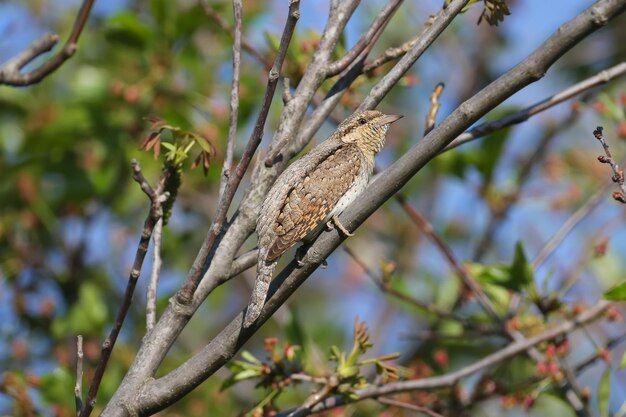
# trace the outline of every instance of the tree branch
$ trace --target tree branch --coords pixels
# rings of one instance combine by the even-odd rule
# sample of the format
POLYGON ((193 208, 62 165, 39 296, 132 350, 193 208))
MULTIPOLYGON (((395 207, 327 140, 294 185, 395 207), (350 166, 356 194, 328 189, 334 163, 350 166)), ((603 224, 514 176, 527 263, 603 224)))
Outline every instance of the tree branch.
MULTIPOLYGON (((201 3, 205 11, 205 13, 215 21, 221 29, 235 39, 235 32, 221 15, 209 4, 208 0, 201 0, 201 3)), ((241 47, 247 52, 254 57, 268 70, 272 67, 272 62, 267 59, 259 50, 255 48, 250 40, 241 34, 241 47)))
MULTIPOLYGON (((233 161, 238 119, 239 103, 239 92, 240 78, 241 56, 242 18, 242 5, 241 0, 233 0, 233 11, 235 23, 233 49, 233 75, 231 87, 230 107, 229 126, 226 152, 222 169, 221 177, 220 190, 218 198, 218 205, 219 207, 224 196, 224 192, 230 179, 233 161)), ((206 4, 206 0, 202 3, 206 4)))
POLYGON ((570 216, 539 252, 532 262, 533 269, 538 269, 549 257, 565 238, 573 229, 577 225, 602 201, 606 193, 612 184, 611 183, 607 183, 593 194, 587 201, 570 216))
POLYGON ((558 93, 524 109, 491 122, 483 123, 461 134, 453 141, 445 147, 444 151, 448 151, 466 143, 485 136, 498 130, 512 125, 521 123, 527 120, 531 117, 544 111, 560 103, 583 93, 593 88, 607 83, 612 80, 625 74, 626 72, 626 62, 622 62, 580 82, 558 93))
POLYGON ((151 235, 157 222, 163 215, 162 205, 169 197, 169 193, 163 191, 164 180, 155 191, 150 185, 142 173, 138 161, 132 160, 132 176, 150 200, 151 205, 149 213, 145 221, 133 264, 128 280, 124 297, 117 314, 115 322, 108 336, 102 345, 101 356, 96 368, 85 402, 85 405, 78 417, 88 417, 94 408, 99 387, 118 336, 131 304, 134 292, 148 248, 151 235))
MULTIPOLYGON (((376 95, 381 95, 379 101, 421 55, 431 45, 462 9, 467 2, 463 0, 456 0, 445 8, 441 9, 437 15, 428 19, 426 27, 420 34, 413 44, 409 57, 400 61, 394 68, 395 74, 390 78, 384 77, 387 88, 380 88, 376 95)), ((331 112, 339 102, 343 94, 356 78, 364 72, 363 62, 364 58, 355 63, 348 71, 333 87, 325 99, 315 110, 307 123, 290 146, 285 150, 285 157, 289 158, 301 150, 311 139, 331 112)), ((368 104, 364 106, 365 100, 356 111, 366 110, 374 108, 378 102, 374 103, 370 98, 368 104)), ((382 84, 380 81, 375 88, 382 84)), ((368 98, 372 95, 373 89, 368 98)))
POLYGON ((157 289, 160 276, 162 263, 161 254, 161 239, 163 224, 163 219, 159 218, 155 225, 152 237, 153 239, 153 258, 151 274, 146 297, 146 333, 150 332, 154 326, 156 319, 157 289))
POLYGON ((387 24, 397 9, 401 4, 403 0, 390 0, 377 16, 367 32, 362 35, 357 43, 341 58, 328 66, 326 76, 330 78, 344 71, 365 49, 367 47, 371 48, 376 40, 379 36, 383 27, 387 24))
POLYGON ((75 21, 71 34, 62 49, 55 55, 37 68, 27 73, 20 73, 22 68, 44 53, 49 51, 55 46, 59 39, 58 35, 54 34, 47 34, 33 43, 25 50, 16 56, 0 66, 0 85, 4 84, 12 86, 26 86, 38 83, 57 69, 66 61, 76 53, 78 40, 87 20, 95 0, 84 0, 75 21))
POLYGON ((266 91, 263 103, 252 133, 241 159, 237 165, 234 175, 228 182, 225 188, 223 198, 220 202, 215 218, 201 249, 192 267, 185 283, 177 295, 178 302, 187 306, 191 303, 194 293, 202 277, 202 272, 207 259, 218 237, 222 233, 222 229, 226 221, 228 210, 241 181, 261 141, 265 124, 280 74, 281 68, 299 16, 299 10, 300 0, 290 0, 288 16, 274 63, 269 73, 266 91))
POLYGON ((83 375, 83 338, 82 334, 77 336, 76 345, 77 358, 76 361, 76 377, 74 391, 76 411, 76 415, 79 416, 82 411, 83 407, 82 395, 83 375))

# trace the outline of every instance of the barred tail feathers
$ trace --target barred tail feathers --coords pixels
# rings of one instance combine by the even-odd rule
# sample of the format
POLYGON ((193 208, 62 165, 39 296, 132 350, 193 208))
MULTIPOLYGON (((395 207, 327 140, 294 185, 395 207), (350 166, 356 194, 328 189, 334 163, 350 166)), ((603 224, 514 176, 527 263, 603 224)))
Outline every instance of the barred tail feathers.
POLYGON ((257 268, 257 276, 251 298, 244 317, 244 327, 250 327, 258 318, 264 305, 275 268, 277 264, 276 260, 267 262, 265 254, 260 253, 257 268))

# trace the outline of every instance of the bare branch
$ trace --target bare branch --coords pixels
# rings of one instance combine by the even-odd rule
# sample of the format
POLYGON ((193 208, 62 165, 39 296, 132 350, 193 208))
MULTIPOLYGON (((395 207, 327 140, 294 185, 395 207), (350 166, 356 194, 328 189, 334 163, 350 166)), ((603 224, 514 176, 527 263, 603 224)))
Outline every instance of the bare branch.
POLYGON ((440 13, 432 24, 425 30, 424 35, 415 44, 385 76, 381 80, 370 92, 357 109, 357 112, 374 108, 416 61, 450 23, 453 19, 467 4, 470 0, 452 0, 440 13))
MULTIPOLYGON (((363 62, 368 54, 364 54, 363 58, 356 62, 347 72, 331 89, 324 101, 318 106, 305 126, 299 133, 297 137, 285 152, 287 159, 300 151, 311 139, 331 112, 339 102, 343 94, 356 78, 364 72, 363 62)), ((399 74, 392 83, 391 79, 387 79, 389 89, 381 90, 376 94, 382 94, 381 99, 419 57, 436 39, 439 35, 451 22, 455 16, 459 13, 465 2, 457 0, 454 4, 440 10, 436 17, 429 18, 425 28, 412 44, 411 57, 395 66, 396 73, 399 74)), ((363 102, 357 111, 374 108, 377 103, 364 106, 363 102)), ((266 162, 275 157, 273 153, 269 155, 266 162)), ((280 151, 281 147, 277 145, 276 152, 280 151)))
POLYGON ((285 105, 291 100, 290 81, 290 79, 284 76, 283 81, 283 89, 282 100, 285 105))
POLYGON ((431 417, 445 417, 440 414, 433 411, 426 407, 416 405, 393 399, 384 397, 379 397, 381 398, 377 398, 377 401, 384 404, 416 412, 425 414, 431 417))
POLYGON ((401 57, 414 47, 414 46, 432 24, 436 17, 434 16, 430 16, 427 21, 425 27, 419 35, 413 39, 408 41, 397 47, 388 48, 378 57, 371 62, 365 64, 363 71, 365 73, 370 73, 375 69, 392 60, 401 57))
POLYGON ((83 408, 82 396, 83 372, 83 338, 82 334, 77 336, 76 345, 77 356, 76 363, 76 377, 74 391, 76 410, 76 415, 79 416, 83 408))
POLYGON ((403 0, 390 0, 377 16, 367 32, 364 33, 359 40, 343 57, 328 66, 326 77, 331 77, 343 72, 367 47, 371 48, 382 31, 381 30, 389 21, 397 9, 401 4, 403 0))
MULTIPOLYGON (((235 32, 221 15, 209 4, 208 0, 200 0, 206 14, 214 20, 222 30, 228 34, 234 39, 235 37, 235 32)), ((242 35, 241 36, 241 47, 247 52, 258 60, 268 71, 272 67, 272 62, 267 59, 261 52, 256 49, 248 38, 242 35)))
POLYGON ((494 121, 481 124, 460 135, 443 150, 447 151, 463 144, 485 136, 495 131, 512 125, 521 123, 527 120, 531 117, 548 109, 560 103, 583 93, 593 88, 606 83, 626 73, 626 61, 616 65, 582 81, 554 95, 524 109, 494 121))
POLYGON ((584 204, 571 215, 547 243, 543 247, 535 258, 532 263, 533 268, 536 269, 540 267, 549 257, 565 238, 573 229, 577 225, 602 201, 611 184, 607 183, 593 194, 584 204))
POLYGON ((118 311, 114 325, 102 346, 100 359, 98 363, 85 401, 85 405, 78 417, 88 417, 94 408, 99 387, 118 336, 131 304, 134 292, 149 245, 149 241, 156 223, 163 216, 162 204, 169 197, 169 193, 163 192, 161 184, 156 191, 151 187, 142 173, 138 161, 132 160, 132 177, 140 186, 143 191, 149 196, 151 204, 149 213, 146 218, 131 271, 128 280, 124 298, 118 311))
POLYGON ((435 126, 436 118, 440 106, 439 101, 440 97, 443 92, 444 88, 444 83, 441 82, 437 84, 430 97, 430 107, 426 119, 424 135, 428 134, 435 126))
POLYGON ((612 181, 617 184, 621 191, 622 192, 614 192, 612 197, 616 200, 626 205, 626 190, 624 172, 615 161, 610 151, 609 146, 603 135, 603 128, 599 126, 593 132, 595 137, 601 144, 604 150, 605 154, 598 157, 597 159, 602 163, 609 164, 614 174, 612 178, 612 181))
POLYGON ((163 219, 160 217, 155 226, 152 237, 153 241, 153 258, 151 274, 149 284, 147 289, 146 316, 146 333, 149 333, 153 328, 156 321, 156 314, 157 292, 162 263, 161 254, 161 239, 163 224, 163 219))
POLYGON ((452 250, 435 231, 433 227, 424 216, 407 201, 403 194, 399 193, 394 196, 410 218, 435 245, 443 256, 445 257, 450 265, 455 271, 463 283, 474 295, 481 306, 496 322, 501 321, 488 297, 464 265, 457 260, 452 250))
POLYGON ((225 189, 230 179, 232 167, 237 129, 239 105, 239 94, 240 78, 241 56, 242 8, 241 0, 233 0, 233 8, 235 24, 233 48, 233 75, 231 89, 229 126, 226 152, 222 170, 219 196, 218 201, 222 200, 225 189))
POLYGON ((66 61, 74 55, 77 49, 77 42, 89 16, 92 7, 95 0, 84 0, 75 21, 71 34, 62 49, 55 55, 44 63, 39 67, 27 73, 21 73, 20 70, 29 63, 42 54, 49 51, 55 46, 59 39, 58 35, 52 34, 47 34, 33 43, 25 50, 12 59, 0 66, 0 85, 4 84, 12 86, 26 86, 38 83, 57 69, 66 61))
POLYGON ((381 291, 390 295, 400 300, 408 303, 437 317, 457 321, 465 327, 472 327, 473 323, 470 321, 452 312, 443 309, 434 304, 429 303, 413 298, 402 292, 394 289, 383 279, 377 278, 375 273, 360 259, 354 251, 347 246, 343 246, 344 251, 350 256, 352 260, 360 266, 372 280, 381 291))
POLYGON ((237 165, 234 175, 229 181, 225 189, 224 194, 212 225, 195 262, 192 267, 185 283, 177 295, 178 301, 182 304, 187 305, 191 303, 195 291, 202 277, 202 272, 205 262, 224 226, 229 208, 240 183, 261 141, 265 124, 280 74, 281 68, 299 16, 299 10, 300 0, 290 0, 288 16, 275 60, 269 73, 266 92, 255 126, 241 159, 237 165))

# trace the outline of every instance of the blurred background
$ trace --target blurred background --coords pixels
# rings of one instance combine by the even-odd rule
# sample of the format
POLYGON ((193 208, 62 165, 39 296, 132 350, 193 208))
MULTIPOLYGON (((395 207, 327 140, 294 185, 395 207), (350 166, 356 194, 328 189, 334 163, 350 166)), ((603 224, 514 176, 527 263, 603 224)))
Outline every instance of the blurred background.
MULTIPOLYGON (((149 134, 147 117, 161 117, 171 124, 204 136, 217 151, 206 174, 186 167, 174 211, 163 235, 163 272, 159 289, 159 308, 163 308, 186 276, 214 213, 228 122, 232 45, 229 35, 194 0, 97 1, 79 43, 77 54, 41 84, 25 88, 0 86, 0 415, 74 416, 75 335, 84 334, 86 377, 90 376, 124 290, 149 203, 130 175, 130 159, 139 159, 147 179, 157 180, 162 163, 138 147, 149 134)), ((536 288, 545 297, 553 295, 566 305, 588 305, 626 277, 625 208, 611 199, 611 187, 592 200, 613 174, 595 159, 603 151, 591 132, 601 124, 616 159, 623 159, 626 134, 626 84, 623 77, 515 126, 438 156, 402 190, 409 202, 423 213, 460 259, 476 270, 512 264, 517 241, 531 261, 570 216, 583 205, 594 207, 535 272, 536 288)), ((350 346, 355 316, 369 323, 375 354, 401 352, 400 362, 408 368, 426 366, 436 375, 475 361, 504 344, 502 338, 432 337, 433 332, 463 332, 380 290, 356 259, 340 248, 245 347, 262 357, 265 336, 293 342, 294 329, 305 350, 310 371, 323 373, 328 366, 324 359, 330 345, 350 346)), ((437 83, 445 83, 438 120, 526 56, 561 25, 594 3, 590 0, 507 1, 511 12, 497 27, 476 23, 483 7, 478 6, 459 16, 379 106, 382 111, 406 115, 391 129, 386 147, 377 160, 379 168, 386 167, 422 138, 430 94, 437 83)), ((483 313, 473 303, 458 304, 463 295, 456 275, 445 258, 392 199, 344 243, 377 277, 392 269, 391 286, 416 299, 478 318, 483 313)), ((487 121, 533 104, 626 59, 626 19, 623 15, 567 53, 542 79, 512 97, 486 117, 487 121)), ((59 33, 62 42, 68 38, 80 1, 0 1, 0 63, 8 60, 46 32, 59 33)), ((255 273, 251 269, 212 293, 173 347, 162 369, 171 369, 199 349, 246 305, 255 273)), ((248 382, 220 393, 219 386, 230 373, 224 369, 162 415, 235 415, 251 408, 263 395, 248 382)), ((97 404, 106 404, 130 363, 145 331, 145 293, 151 258, 149 253, 131 310, 103 382, 97 404)), ((295 87, 314 49, 327 17, 328 1, 304 1, 285 69, 295 87)), ((244 34, 268 61, 286 18, 286 1, 244 1, 244 34)), ((246 52, 242 53, 241 102, 236 158, 240 155, 252 129, 267 78, 262 64, 246 52)), ((372 57, 417 35, 429 17, 441 8, 441 0, 404 3, 374 48, 372 57)), ((600 406, 596 388, 608 367, 612 393, 603 400, 614 414, 626 399, 626 377, 618 366, 626 345, 614 343, 611 359, 596 361, 578 374, 579 385, 590 388, 594 410, 600 406)), ((546 389, 530 409, 503 393, 476 403, 471 415, 572 415, 561 396, 546 389)), ((591 327, 587 334, 578 336, 566 361, 576 364, 625 331, 622 323, 591 327)), ((353 46, 385 1, 364 0, 350 21, 337 55, 353 46)), ((347 117, 391 63, 356 81, 337 111, 347 117)), ((273 135, 282 106, 278 88, 260 153, 273 135)), ((380 407, 366 402, 351 408, 349 414, 378 415, 380 407)), ((210 4, 232 25, 232 4, 217 0, 210 4)), ((307 392, 305 387, 280 398, 285 407, 297 404, 307 392)), ((313 140, 317 144, 335 129, 327 122, 313 140)), ((254 235, 244 249, 256 247, 254 235)), ((532 374, 532 364, 519 366, 532 374)), ((530 306, 527 317, 539 314, 530 306)), ((477 377, 467 381, 469 391, 477 377)))

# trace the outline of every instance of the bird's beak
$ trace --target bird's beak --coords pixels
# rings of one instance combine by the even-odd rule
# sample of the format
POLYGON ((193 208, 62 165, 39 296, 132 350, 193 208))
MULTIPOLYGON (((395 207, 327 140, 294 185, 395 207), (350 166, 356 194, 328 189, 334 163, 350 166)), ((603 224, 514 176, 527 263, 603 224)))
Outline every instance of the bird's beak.
POLYGON ((376 123, 382 126, 390 124, 404 117, 403 115, 385 115, 381 117, 376 121, 376 123))

